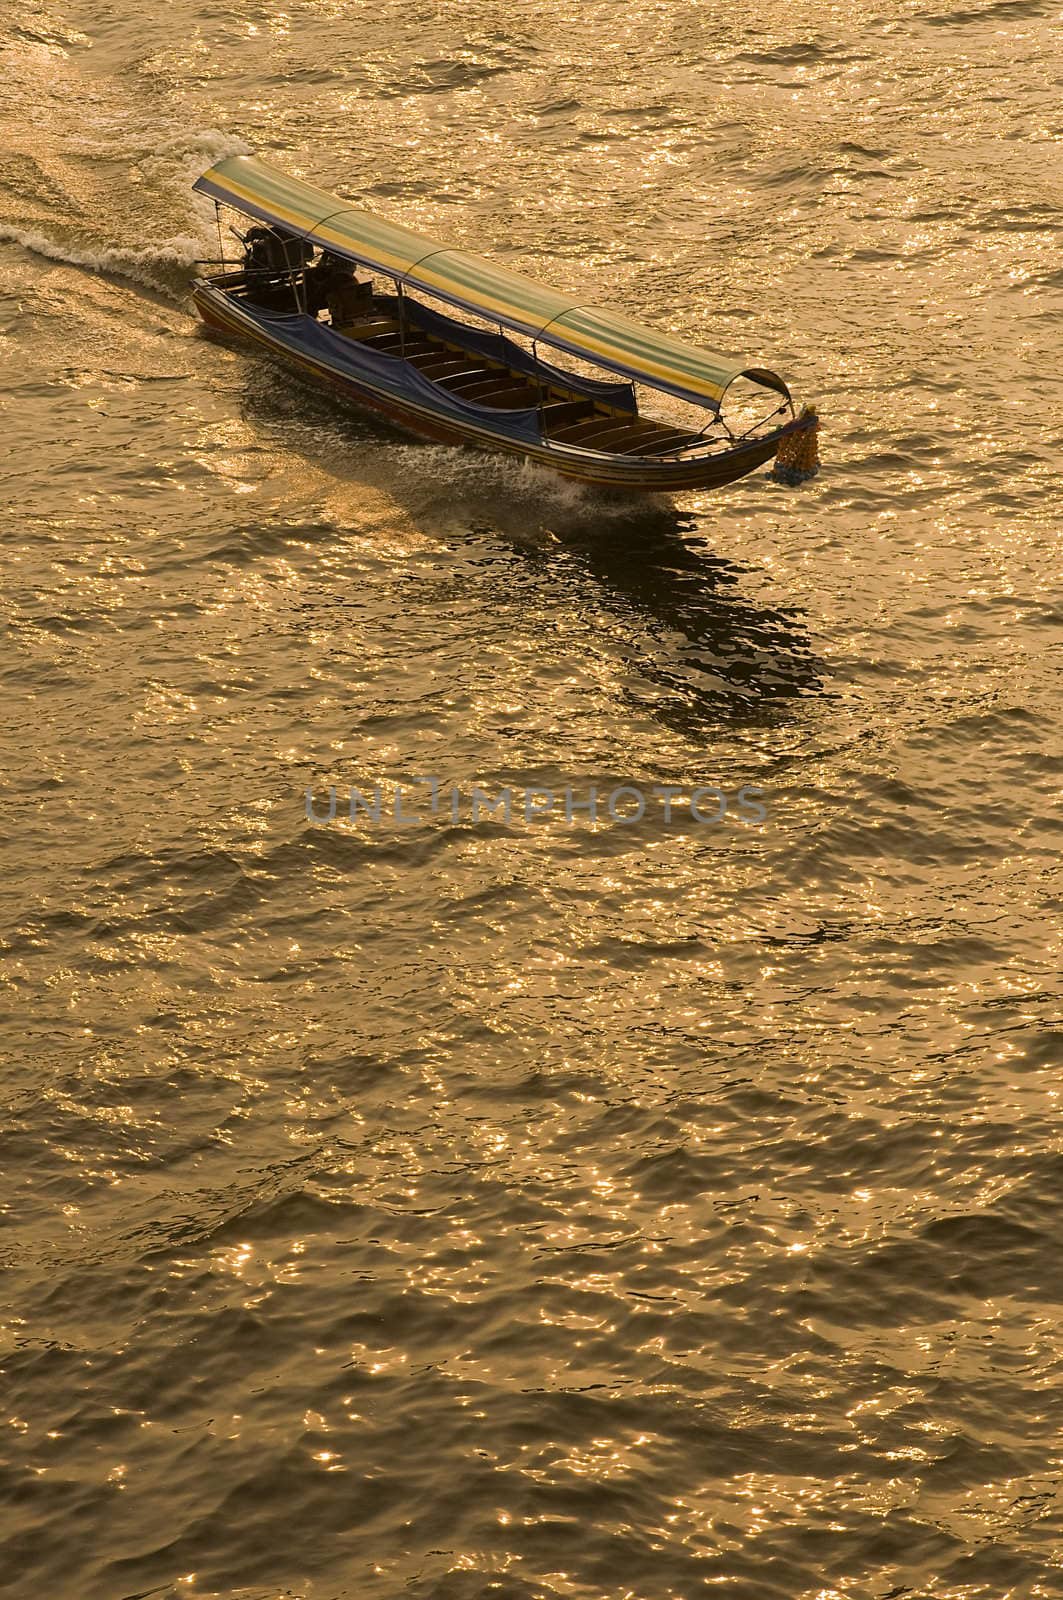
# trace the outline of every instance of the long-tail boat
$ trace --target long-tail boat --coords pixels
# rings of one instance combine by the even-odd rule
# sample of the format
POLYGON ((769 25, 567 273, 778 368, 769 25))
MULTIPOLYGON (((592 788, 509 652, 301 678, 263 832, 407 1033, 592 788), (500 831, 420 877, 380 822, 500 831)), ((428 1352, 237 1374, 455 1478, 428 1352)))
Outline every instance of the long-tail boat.
POLYGON ((418 436, 515 453, 575 479, 623 490, 672 491, 715 487, 734 481, 813 435, 814 415, 797 416, 787 385, 776 374, 682 342, 609 309, 595 308, 466 250, 452 249, 285 174, 251 154, 221 160, 193 185, 215 201, 222 255, 209 265, 225 269, 193 280, 195 306, 209 327, 247 338, 418 436), (739 377, 769 394, 771 409, 737 433, 723 416, 723 396, 739 377), (239 260, 227 260, 221 230, 222 206, 253 220, 239 260), (643 410, 641 389, 687 402, 682 423, 643 410), (565 356, 608 377, 563 366, 565 356))

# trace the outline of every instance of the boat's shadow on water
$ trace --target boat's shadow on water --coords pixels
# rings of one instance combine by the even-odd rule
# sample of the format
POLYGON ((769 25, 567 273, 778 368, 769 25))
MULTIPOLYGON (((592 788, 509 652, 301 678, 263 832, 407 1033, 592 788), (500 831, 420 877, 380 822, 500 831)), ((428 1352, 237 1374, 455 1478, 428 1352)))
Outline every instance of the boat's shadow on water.
POLYGON ((775 724, 793 718, 798 700, 823 693, 824 669, 813 648, 803 612, 795 607, 766 605, 750 596, 759 578, 754 564, 745 567, 712 552, 712 514, 685 512, 666 499, 608 498, 506 456, 419 443, 375 419, 335 406, 297 378, 278 387, 275 367, 257 360, 244 388, 244 418, 337 477, 389 496, 423 529, 437 532, 450 548, 465 529, 471 541, 492 538, 542 573, 543 585, 558 584, 558 606, 577 598, 589 612, 606 618, 612 649, 621 651, 632 674, 623 692, 630 703, 686 735, 723 723, 775 724))
POLYGON ((755 572, 712 553, 704 519, 665 504, 633 513, 622 521, 589 521, 566 532, 565 547, 581 562, 599 590, 599 602, 631 622, 629 653, 647 692, 629 686, 626 696, 678 731, 693 734, 720 722, 773 723, 793 717, 796 700, 822 692, 823 674, 799 610, 767 606, 749 597, 755 572))

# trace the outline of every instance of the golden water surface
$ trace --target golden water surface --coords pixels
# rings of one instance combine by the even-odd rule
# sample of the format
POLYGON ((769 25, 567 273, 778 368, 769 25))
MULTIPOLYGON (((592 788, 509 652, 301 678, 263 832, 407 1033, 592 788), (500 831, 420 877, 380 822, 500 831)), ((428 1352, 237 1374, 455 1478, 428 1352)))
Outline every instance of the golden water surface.
POLYGON ((17 1600, 699 1600, 1051 1600, 1063 1593, 1060 873, 1061 15, 1034 0, 856 0, 855 4, 566 3, 136 0, 0 0, 0 414, 4 507, 0 1146, 0 1592, 17 1600), (187 301, 193 260, 217 246, 190 181, 214 160, 247 148, 406 224, 781 372, 824 413, 822 476, 796 492, 756 475, 724 492, 647 506, 606 501, 506 460, 418 445, 349 414, 252 353, 202 336, 187 301), (677 787, 684 800, 632 823, 431 810, 423 777, 470 792, 677 787), (693 820, 691 790, 760 788, 766 819, 693 820), (343 817, 346 795, 406 783, 413 823, 343 817), (308 821, 304 795, 342 797, 335 823, 308 821))

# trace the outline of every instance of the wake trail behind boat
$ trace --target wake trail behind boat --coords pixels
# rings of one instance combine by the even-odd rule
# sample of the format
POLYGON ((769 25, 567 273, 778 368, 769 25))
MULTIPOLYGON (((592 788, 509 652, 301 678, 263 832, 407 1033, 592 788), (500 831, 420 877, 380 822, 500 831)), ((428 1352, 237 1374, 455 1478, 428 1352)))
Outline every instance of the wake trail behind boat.
POLYGON ((96 208, 82 200, 75 205, 72 196, 86 190, 86 169, 66 170, 66 163, 39 155, 19 161, 19 186, 8 180, 4 159, 0 157, 0 207, 6 191, 16 202, 0 220, 0 241, 15 244, 49 260, 97 273, 128 279, 183 305, 188 295, 188 279, 197 260, 217 252, 212 209, 198 195, 188 204, 188 173, 198 171, 204 157, 216 157, 219 152, 240 153, 244 142, 213 129, 176 135, 147 154, 100 157, 88 167, 90 189, 98 189, 99 233, 95 238, 96 208), (119 159, 129 174, 124 189, 117 191, 108 169, 119 159), (39 180, 38 198, 27 197, 27 165, 37 172, 39 180), (180 217, 188 231, 170 232, 154 224, 164 217, 171 222, 180 217), (55 228, 48 213, 65 215, 62 227, 55 228))
POLYGON ((0 241, 16 244, 44 258, 101 274, 127 278, 180 303, 186 298, 188 274, 203 249, 203 240, 183 235, 140 250, 107 245, 99 248, 50 238, 36 230, 0 225, 0 241))
POLYGON ((204 164, 246 151, 245 141, 216 127, 188 128, 177 114, 160 119, 160 107, 125 82, 109 81, 87 71, 65 49, 40 47, 26 52, 0 49, 0 64, 16 115, 0 114, 0 242, 17 245, 43 258, 99 274, 125 278, 182 305, 186 298, 188 277, 196 260, 216 252, 212 210, 198 198, 189 203, 189 185, 204 164), (57 144, 55 130, 64 129, 63 141, 57 144))

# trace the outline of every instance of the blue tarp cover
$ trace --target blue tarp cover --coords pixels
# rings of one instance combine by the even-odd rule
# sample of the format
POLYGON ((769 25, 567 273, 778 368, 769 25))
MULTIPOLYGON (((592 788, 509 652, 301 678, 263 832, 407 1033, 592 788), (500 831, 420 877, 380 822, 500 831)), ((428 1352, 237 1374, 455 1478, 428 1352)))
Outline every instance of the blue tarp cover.
POLYGON ((276 343, 297 355, 302 355, 337 373, 400 400, 407 400, 441 417, 489 429, 492 433, 526 443, 541 443, 541 430, 538 409, 505 410, 477 404, 439 386, 398 356, 360 345, 306 314, 271 311, 241 300, 239 310, 264 329, 276 343))
MULTIPOLYGON (((425 407, 442 417, 489 428, 491 432, 526 443, 542 442, 542 428, 537 406, 511 411, 481 404, 449 391, 402 360, 400 356, 364 346, 306 314, 273 311, 239 300, 239 310, 263 327, 278 344, 325 366, 340 375, 425 407)), ((555 383, 633 414, 638 410, 632 384, 597 380, 573 374, 539 361, 511 339, 474 328, 404 297, 405 325, 456 344, 487 360, 499 362, 529 377, 541 376, 546 383, 555 383)), ((380 306, 398 317, 398 297, 378 297, 380 306)))
MULTIPOLYGON (((519 345, 503 335, 489 333, 435 311, 404 295, 403 300, 407 324, 473 351, 528 375, 541 375, 546 383, 552 382, 633 413, 638 409, 632 383, 589 378, 565 371, 533 356, 519 345)), ((398 317, 398 298, 389 296, 382 297, 398 317)))

